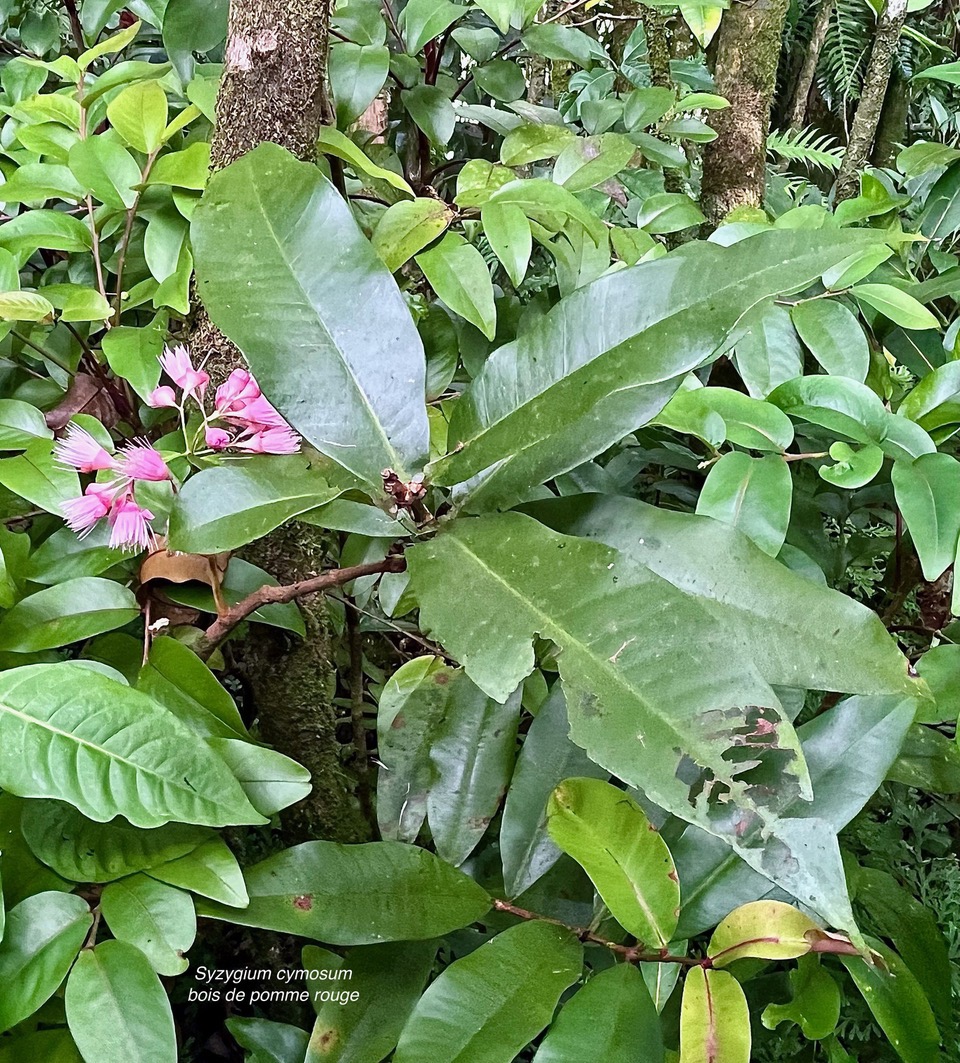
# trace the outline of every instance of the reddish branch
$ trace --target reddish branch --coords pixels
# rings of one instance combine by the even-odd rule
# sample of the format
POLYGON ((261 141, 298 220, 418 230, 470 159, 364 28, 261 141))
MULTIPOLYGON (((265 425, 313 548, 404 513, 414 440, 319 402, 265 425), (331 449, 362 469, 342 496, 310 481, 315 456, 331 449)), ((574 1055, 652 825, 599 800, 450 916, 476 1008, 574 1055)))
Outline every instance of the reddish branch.
MULTIPOLYGON (((559 920, 540 915, 514 905, 505 900, 495 899, 492 904, 497 910, 510 913, 522 919, 546 922, 567 929, 576 935, 580 941, 598 944, 616 953, 629 963, 647 962, 672 963, 687 967, 698 966, 707 969, 714 967, 716 959, 723 954, 700 958, 670 954, 666 948, 650 950, 642 942, 632 946, 616 943, 602 937, 587 928, 572 926, 559 920)), ((839 936, 822 932, 823 936, 811 941, 810 952, 829 953, 855 956, 860 954, 856 947, 848 940, 839 936)))
POLYGON ((288 585, 264 586, 252 593, 222 614, 208 627, 195 650, 205 661, 234 628, 259 608, 272 604, 286 603, 345 584, 364 576, 389 572, 402 572, 407 565, 402 555, 391 555, 382 561, 362 564, 345 568, 329 570, 317 576, 288 585))

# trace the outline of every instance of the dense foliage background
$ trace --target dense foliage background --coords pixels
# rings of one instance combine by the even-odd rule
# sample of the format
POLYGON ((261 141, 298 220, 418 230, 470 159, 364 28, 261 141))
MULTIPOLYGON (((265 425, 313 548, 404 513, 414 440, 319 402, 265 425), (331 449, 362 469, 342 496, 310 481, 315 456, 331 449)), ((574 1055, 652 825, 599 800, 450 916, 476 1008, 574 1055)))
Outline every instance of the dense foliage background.
POLYGON ((0 0, 0 1062, 509 1063, 959 1060, 960 595, 952 578, 960 537, 960 60, 960 21, 950 0, 755 0, 751 3, 516 0, 261 0, 0 0))

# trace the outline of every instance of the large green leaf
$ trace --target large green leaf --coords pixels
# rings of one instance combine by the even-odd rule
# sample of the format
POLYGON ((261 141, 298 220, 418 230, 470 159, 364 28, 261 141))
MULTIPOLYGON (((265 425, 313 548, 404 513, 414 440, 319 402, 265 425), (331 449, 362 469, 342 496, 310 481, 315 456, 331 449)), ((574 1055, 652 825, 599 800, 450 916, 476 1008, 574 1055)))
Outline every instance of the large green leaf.
POLYGON ((737 980, 729 972, 692 967, 685 976, 680 1022, 680 1052, 679 1063, 749 1063, 751 1056, 751 1039, 749 1010, 743 990, 737 980))
POLYGON ((512 1063, 519 1051, 549 1023, 561 993, 581 976, 582 947, 570 931, 542 922, 529 922, 512 927, 446 968, 424 994, 405 1027, 393 1059, 399 1063, 512 1063))
POLYGON ((200 295, 213 319, 239 347, 268 397, 315 447, 373 485, 379 485, 383 468, 415 472, 427 451, 428 429, 423 397, 425 369, 422 346, 408 309, 391 275, 361 234, 345 202, 314 165, 299 162, 276 145, 265 143, 213 177, 193 218, 191 237, 195 251, 200 295))
POLYGON ((132 592, 115 581, 93 577, 79 577, 38 591, 19 602, 0 620, 0 650, 27 652, 63 646, 125 625, 140 615, 140 608, 132 592))
POLYGON ((673 936, 679 915, 680 887, 673 861, 665 843, 636 802, 616 786, 602 780, 586 778, 564 780, 554 791, 548 805, 548 829, 555 842, 584 868, 611 914, 639 941, 652 948, 665 948, 673 936))
POLYGON ((43 892, 25 899, 8 913, 4 936, 0 946, 0 983, 4 987, 0 999, 0 1032, 5 1031, 28 1017, 53 994, 65 976, 84 941, 93 921, 88 904, 81 898, 74 895, 56 892, 43 892))
POLYGON ((84 950, 70 974, 65 993, 67 1023, 86 1063, 177 1063, 176 1035, 169 1001, 159 978, 142 952, 127 942, 109 939, 92 950, 84 950))
POLYGON ((102 914, 115 938, 129 942, 144 954, 158 974, 172 976, 183 973, 189 965, 184 954, 192 945, 196 936, 196 920, 193 902, 187 893, 139 873, 111 884, 104 889, 100 901, 102 914))
POLYGON ((515 341, 494 352, 455 407, 450 426, 451 454, 432 465, 432 477, 438 483, 451 485, 468 481, 494 466, 484 484, 471 487, 487 492, 484 507, 512 502, 532 485, 578 465, 650 420, 665 404, 684 374, 709 358, 748 309, 769 296, 804 289, 826 269, 872 238, 859 233, 777 231, 760 235, 728 248, 694 243, 666 257, 612 273, 568 296, 515 341))
POLYGON ((908 528, 920 561, 925 581, 934 581, 955 561, 960 530, 960 463, 951 455, 944 453, 923 454, 912 463, 895 462, 892 477, 896 500, 908 528))
POLYGON ((23 797, 53 797, 72 804, 90 818, 103 823, 120 814, 138 827, 155 827, 172 820, 214 826, 264 822, 249 803, 226 765, 173 716, 145 695, 86 667, 62 663, 24 666, 0 674, 0 788, 23 797))
POLYGON ((211 738, 208 743, 222 758, 236 777, 254 808, 264 816, 269 816, 305 798, 312 790, 311 773, 296 761, 273 749, 262 747, 253 742, 234 738, 211 738))
POLYGON ((594 976, 563 1006, 537 1051, 533 1063, 582 1063, 586 1060, 601 1060, 606 1063, 660 1063, 664 1057, 659 1016, 642 977, 635 966, 621 963, 594 976))
POLYGON ((210 839, 213 833, 207 829, 180 823, 170 823, 151 829, 134 827, 120 817, 106 823, 92 821, 73 808, 58 801, 32 800, 24 803, 21 821, 23 835, 33 854, 65 879, 82 883, 108 882, 182 857, 210 839))
MULTIPOLYGON (((336 1000, 321 1002, 304 1063, 380 1063, 395 1047, 407 1018, 422 993, 436 956, 437 941, 395 943, 358 947, 347 952, 344 962, 352 977, 341 986, 359 994, 359 998, 346 1005, 336 1000)), ((313 984, 315 994, 331 987, 321 982, 313 984)))
MULTIPOLYGON (((771 862, 755 831, 772 832, 794 857, 778 863, 773 878, 837 926, 853 925, 834 838, 806 819, 778 819, 781 808, 812 796, 797 738, 777 698, 745 644, 731 641, 711 610, 627 554, 586 541, 553 534, 517 513, 494 518, 462 519, 433 540, 409 551, 411 586, 421 606, 421 624, 451 650, 480 688, 503 700, 533 668, 533 635, 556 642, 573 737, 597 763, 644 791, 659 805, 727 840, 754 868, 766 871, 771 862), (452 579, 472 586, 472 608, 468 615, 447 589, 452 579), (775 787, 760 782, 767 770, 778 772, 775 787), (744 764, 752 768, 767 765, 743 778, 744 764)), ((913 691, 904 663, 889 640, 880 654, 885 675, 871 675, 868 689, 913 691)), ((786 666, 791 654, 785 646, 774 658, 786 666)))
POLYGON ((205 470, 190 478, 178 494, 171 513, 169 535, 170 548, 182 552, 213 554, 242 546, 266 534, 292 517, 326 503, 342 492, 328 484, 305 457, 293 455, 283 457, 263 455, 243 461, 205 470))
POLYGON ((554 788, 564 779, 574 777, 591 777, 607 779, 608 773, 592 763, 581 748, 569 739, 567 712, 561 684, 557 683, 545 703, 540 707, 527 732, 505 802, 499 838, 505 888, 509 897, 518 896, 546 873, 561 856, 561 851, 546 832, 547 801, 554 788))
POLYGON ((768 555, 776 557, 784 543, 791 513, 793 484, 788 464, 778 455, 754 457, 739 451, 725 453, 710 470, 697 502, 697 514, 711 517, 738 528, 768 555))
POLYGON ((471 879, 423 849, 393 841, 349 846, 316 840, 287 849, 250 868, 244 876, 251 903, 243 911, 206 901, 198 902, 198 914, 308 937, 332 944, 365 944, 396 940, 421 940, 438 936, 478 920, 489 908, 490 901, 485 891, 471 879))
POLYGON ((827 373, 849 377, 862 383, 866 378, 870 362, 869 348, 863 331, 855 316, 840 302, 829 300, 810 300, 793 307, 792 320, 801 338, 827 373))
POLYGON ((236 858, 221 838, 213 838, 184 856, 148 869, 148 874, 157 880, 181 887, 199 895, 231 907, 245 907, 249 900, 242 873, 236 858))

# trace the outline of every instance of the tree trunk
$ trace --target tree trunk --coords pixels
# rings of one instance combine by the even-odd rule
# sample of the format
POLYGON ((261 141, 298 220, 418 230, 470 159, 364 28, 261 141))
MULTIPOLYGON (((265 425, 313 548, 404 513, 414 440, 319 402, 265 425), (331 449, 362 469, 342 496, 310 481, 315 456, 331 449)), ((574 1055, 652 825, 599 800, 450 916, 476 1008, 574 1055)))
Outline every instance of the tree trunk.
POLYGON ((730 107, 713 115, 712 124, 719 136, 705 147, 703 159, 702 208, 710 224, 715 226, 731 211, 739 207, 760 207, 764 197, 766 141, 769 132, 771 103, 775 89, 782 34, 789 0, 755 0, 751 2, 736 2, 724 14, 718 34, 715 72, 716 91, 730 102, 730 107))
POLYGON ((893 165, 901 146, 906 140, 909 115, 910 96, 908 84, 899 70, 895 69, 890 79, 871 157, 871 163, 878 167, 887 167, 893 165))
POLYGON ((813 25, 811 38, 806 50, 803 62, 786 118, 786 128, 791 129, 799 129, 803 127, 807 112, 809 96, 819 59, 827 33, 831 14, 833 10, 834 0, 820 0, 813 25))
MULTIPOLYGON (((314 161, 320 127, 329 109, 326 92, 326 61, 331 0, 231 0, 224 72, 217 99, 217 121, 210 152, 213 170, 221 169, 264 141, 276 143, 305 161, 314 161)), ((318 837, 351 842, 370 835, 341 762, 336 712, 332 704, 333 669, 330 662, 328 621, 322 597, 301 603, 308 635, 303 641, 258 625, 254 637, 229 643, 227 649, 254 694, 262 738, 312 771, 313 794, 284 813, 284 828, 292 842, 318 837)), ((244 555, 284 583, 307 578, 322 568, 329 543, 320 529, 294 523, 245 549, 244 555)), ((243 356, 199 308, 190 341, 196 358, 203 362, 215 386, 233 369, 243 365, 243 356)))
POLYGON ((907 0, 887 0, 879 20, 859 102, 836 186, 836 203, 857 196, 859 188, 859 173, 867 163, 880 120, 900 35, 907 14, 907 0))

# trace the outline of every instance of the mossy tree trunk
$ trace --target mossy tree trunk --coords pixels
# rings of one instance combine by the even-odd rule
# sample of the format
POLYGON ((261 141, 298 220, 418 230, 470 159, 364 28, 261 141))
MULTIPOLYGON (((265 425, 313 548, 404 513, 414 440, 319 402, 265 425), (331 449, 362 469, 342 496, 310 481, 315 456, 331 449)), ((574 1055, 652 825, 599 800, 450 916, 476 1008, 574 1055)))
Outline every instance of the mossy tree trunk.
MULTIPOLYGON (((262 142, 273 141, 307 162, 315 159, 318 134, 328 108, 326 89, 326 63, 331 0, 231 0, 224 72, 217 99, 217 120, 211 151, 212 168, 220 170, 262 142)), ((337 731, 338 718, 332 702, 334 680, 329 641, 329 626, 323 600, 306 599, 301 603, 308 635, 302 641, 257 624, 253 636, 228 644, 227 650, 252 691, 263 739, 311 770, 314 785, 312 795, 284 813, 284 827, 290 841, 323 838, 353 842, 369 836, 369 827, 360 812, 353 785, 343 767, 337 731)), ((317 528, 294 524, 249 547, 244 555, 285 584, 312 576, 324 566, 327 540, 317 528)), ((202 360, 216 385, 244 361, 241 353, 199 309, 191 338, 194 355, 202 360)))
POLYGON ((907 0, 887 0, 878 22, 873 46, 865 75, 864 84, 836 185, 836 202, 857 196, 859 189, 859 175, 867 163, 877 132, 883 110, 900 35, 907 15, 907 0))
POLYGON ((786 119, 787 129, 799 129, 803 127, 807 113, 809 97, 820 56, 825 41, 835 0, 820 0, 816 13, 809 42, 804 56, 804 60, 795 86, 786 119))
POLYGON ((718 32, 714 75, 717 93, 730 101, 730 107, 713 115, 711 123, 718 135, 714 141, 706 145, 703 157, 702 208, 710 224, 715 226, 731 211, 740 207, 760 207, 764 197, 766 141, 769 132, 771 104, 775 88, 782 36, 789 0, 750 0, 735 3, 725 12, 718 32))

